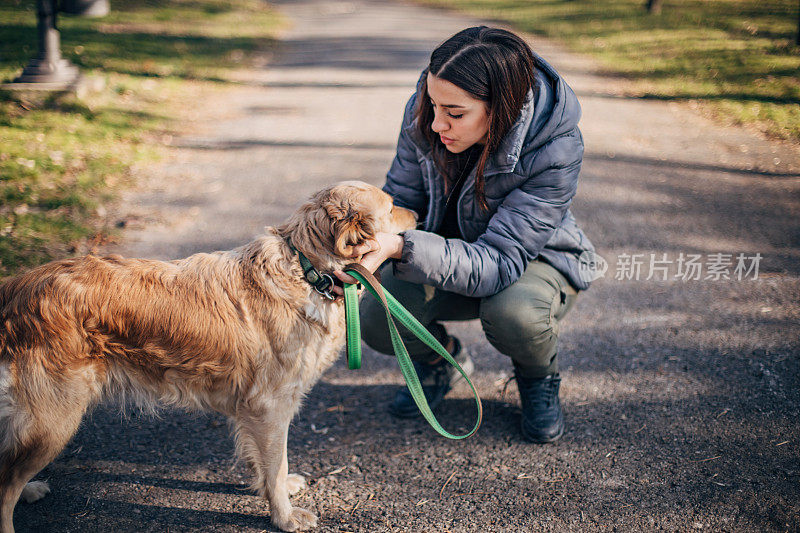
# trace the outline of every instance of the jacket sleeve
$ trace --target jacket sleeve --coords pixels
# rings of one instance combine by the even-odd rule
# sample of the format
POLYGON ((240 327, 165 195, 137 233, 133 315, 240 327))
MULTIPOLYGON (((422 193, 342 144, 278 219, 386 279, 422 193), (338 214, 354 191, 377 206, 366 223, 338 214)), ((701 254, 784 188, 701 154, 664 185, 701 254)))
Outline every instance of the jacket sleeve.
POLYGON ((486 297, 496 294, 519 279, 530 261, 536 258, 561 222, 576 192, 583 151, 580 134, 576 129, 572 133, 555 139, 537 151, 530 168, 526 173, 529 177, 506 197, 490 220, 486 230, 476 241, 471 243, 458 239, 447 239, 432 233, 415 230, 405 232, 402 258, 395 262, 395 274, 400 279, 417 283, 429 284, 445 290, 472 297, 486 297))
POLYGON ((422 171, 417 153, 417 146, 411 138, 409 130, 413 123, 417 98, 415 93, 408 101, 405 110, 397 146, 396 155, 387 174, 387 178, 383 190, 394 198, 394 204, 414 211, 421 216, 427 209, 427 196, 425 190, 422 171))

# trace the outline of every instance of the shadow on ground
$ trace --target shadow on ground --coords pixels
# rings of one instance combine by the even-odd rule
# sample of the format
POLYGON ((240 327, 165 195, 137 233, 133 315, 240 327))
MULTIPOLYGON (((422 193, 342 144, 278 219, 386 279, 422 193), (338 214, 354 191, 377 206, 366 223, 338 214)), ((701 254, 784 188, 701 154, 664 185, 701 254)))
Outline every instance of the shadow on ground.
MULTIPOLYGON (((367 351, 364 370, 354 374, 338 364, 312 392, 290 432, 290 470, 307 474, 311 486, 294 501, 320 513, 324 530, 390 528, 406 523, 434 528, 452 527, 453 506, 480 515, 494 513, 497 524, 546 525, 559 529, 613 524, 618 515, 646 527, 654 517, 708 521, 733 529, 757 527, 779 530, 799 527, 796 452, 800 432, 797 423, 800 388, 795 350, 778 364, 769 354, 731 354, 723 366, 718 353, 700 350, 676 362, 651 354, 626 370, 613 355, 596 358, 592 365, 567 355, 564 364, 580 368, 569 372, 563 393, 569 428, 563 440, 552 446, 533 446, 518 435, 519 412, 513 382, 504 395, 497 371, 508 363, 498 354, 482 356, 477 380, 486 412, 479 435, 465 442, 450 442, 436 435, 423 420, 396 420, 386 415, 385 406, 398 387, 399 379, 392 360, 367 351), (758 356, 772 364, 766 373, 755 364, 758 356), (731 390, 731 383, 751 383, 747 390, 731 390)), ((19 504, 15 520, 19 531, 167 531, 262 531, 267 525, 268 508, 245 487, 246 471, 232 462, 233 446, 223 419, 215 415, 189 415, 167 411, 158 419, 134 414, 122 421, 114 408, 104 407, 87 419, 66 452, 38 477, 49 478, 54 494, 33 505, 19 504)), ((474 404, 461 387, 436 413, 450 430, 464 432, 474 421, 474 404)), ((614 335, 592 331, 595 345, 610 347, 614 335)), ((575 332, 568 344, 577 342, 589 332, 575 332)), ((467 518, 462 530, 472 530, 467 518)))

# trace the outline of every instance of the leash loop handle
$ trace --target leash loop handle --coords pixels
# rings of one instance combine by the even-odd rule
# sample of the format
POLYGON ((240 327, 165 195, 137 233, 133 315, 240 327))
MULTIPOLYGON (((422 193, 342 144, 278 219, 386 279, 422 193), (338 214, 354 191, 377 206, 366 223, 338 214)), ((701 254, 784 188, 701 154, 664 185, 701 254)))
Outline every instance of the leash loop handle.
POLYGON ((343 286, 345 306, 346 328, 347 362, 349 370, 356 370, 361 368, 361 335, 358 294, 356 284, 346 284, 343 286))
MULTIPOLYGON (((353 263, 346 266, 343 270, 363 284, 382 304, 385 310, 392 343, 399 366, 413 399, 426 421, 442 436, 457 440, 467 438, 475 434, 481 424, 483 411, 480 398, 468 375, 434 336, 386 290, 382 287, 371 273, 358 263, 353 263), (454 435, 443 428, 431 411, 412 361, 395 325, 393 317, 449 363, 455 367, 470 386, 477 406, 477 420, 472 430, 463 435, 454 435)), ((345 283, 344 288, 347 331, 346 335, 347 341, 348 365, 349 369, 358 369, 361 365, 360 325, 358 309, 358 297, 355 285, 345 283)))

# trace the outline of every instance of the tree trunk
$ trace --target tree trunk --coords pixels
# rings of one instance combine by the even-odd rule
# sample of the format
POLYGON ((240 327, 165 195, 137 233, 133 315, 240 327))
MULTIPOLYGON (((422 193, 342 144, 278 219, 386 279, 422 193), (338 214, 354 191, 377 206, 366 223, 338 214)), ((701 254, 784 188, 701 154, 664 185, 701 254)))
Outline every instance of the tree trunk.
POLYGON ((647 9, 648 13, 653 14, 661 14, 662 0, 648 0, 647 9))

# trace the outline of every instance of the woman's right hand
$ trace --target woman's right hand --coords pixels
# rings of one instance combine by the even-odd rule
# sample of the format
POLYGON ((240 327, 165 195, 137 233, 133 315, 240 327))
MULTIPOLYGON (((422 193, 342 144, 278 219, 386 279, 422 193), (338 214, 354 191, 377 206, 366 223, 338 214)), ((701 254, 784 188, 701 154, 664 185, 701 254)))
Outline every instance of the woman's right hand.
MULTIPOLYGON (((364 254, 359 263, 373 274, 387 259, 397 259, 401 258, 404 244, 404 238, 400 235, 380 232, 375 237, 375 241, 367 241, 374 243, 371 247, 371 250, 364 254)), ((345 283, 352 284, 359 283, 356 279, 341 271, 334 271, 334 273, 339 279, 345 283)), ((334 292, 338 295, 343 295, 343 291, 341 287, 334 287, 334 292)))

